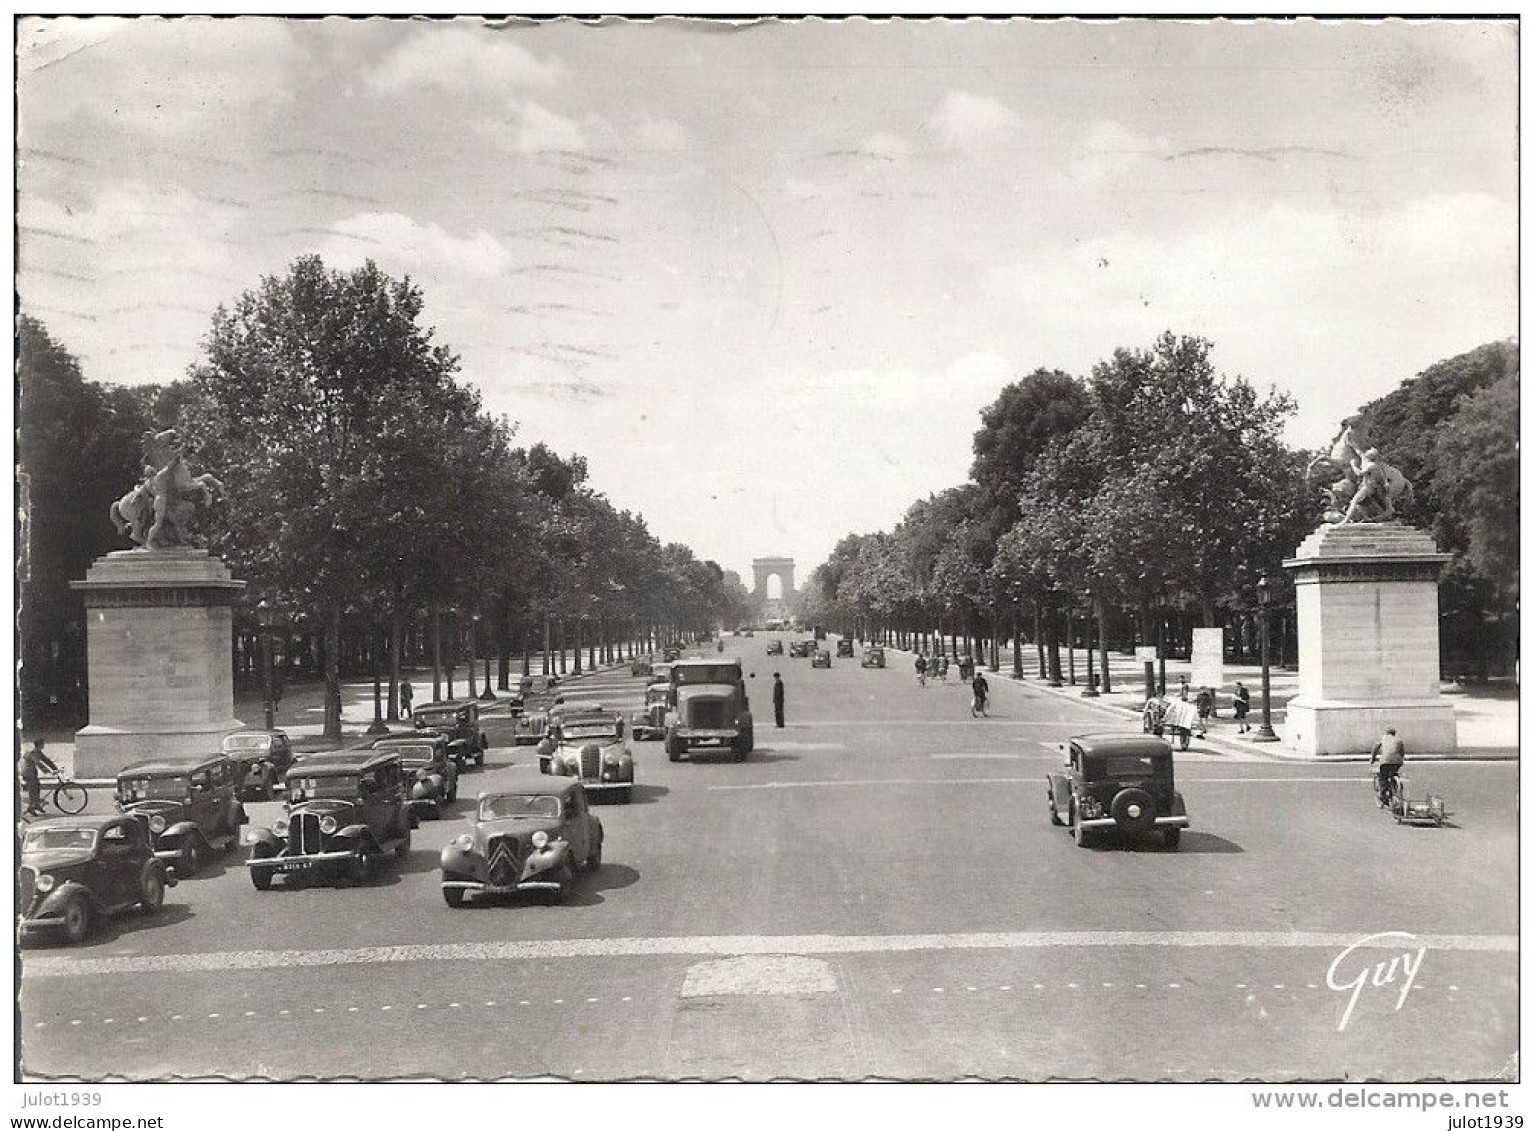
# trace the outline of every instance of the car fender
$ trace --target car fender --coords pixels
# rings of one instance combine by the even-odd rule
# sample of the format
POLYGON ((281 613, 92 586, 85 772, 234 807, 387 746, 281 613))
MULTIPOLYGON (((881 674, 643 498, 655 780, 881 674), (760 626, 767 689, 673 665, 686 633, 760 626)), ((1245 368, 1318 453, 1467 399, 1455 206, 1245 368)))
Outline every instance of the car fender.
POLYGON ((524 863, 522 879, 527 879, 535 875, 558 868, 562 864, 572 866, 570 843, 563 838, 549 842, 544 849, 531 851, 524 863))
POLYGON ((751 727, 753 723, 752 715, 749 708, 742 707, 737 714, 737 725, 742 728, 751 727))
POLYGON ((440 863, 442 871, 479 878, 484 874, 485 860, 473 849, 464 849, 455 842, 450 842, 442 848, 440 855, 440 863))
POLYGON ((1173 791, 1170 807, 1170 816, 1187 816, 1187 811, 1183 795, 1179 792, 1173 791))
POLYGON ((334 835, 341 838, 358 839, 371 835, 371 828, 365 823, 357 823, 340 828, 334 835))
POLYGON ((58 885, 44 897, 42 902, 38 907, 37 916, 61 914, 67 902, 77 894, 83 893, 93 910, 99 910, 101 905, 95 893, 89 887, 74 880, 67 880, 58 885))
POLYGON ((200 835, 200 831, 195 821, 189 820, 183 820, 167 827, 164 832, 158 835, 157 839, 182 839, 189 835, 200 835))
POLYGON ((269 828, 252 828, 247 834, 247 843, 251 846, 261 845, 271 847, 274 851, 273 855, 281 848, 284 842, 282 838, 278 838, 276 834, 269 828))

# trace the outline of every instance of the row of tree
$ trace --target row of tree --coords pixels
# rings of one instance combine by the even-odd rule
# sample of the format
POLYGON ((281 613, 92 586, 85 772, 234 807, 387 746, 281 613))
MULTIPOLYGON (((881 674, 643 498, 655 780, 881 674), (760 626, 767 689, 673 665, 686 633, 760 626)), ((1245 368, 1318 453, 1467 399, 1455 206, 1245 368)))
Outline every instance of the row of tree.
POLYGON ((456 632, 483 621, 487 647, 499 651, 503 687, 513 639, 526 657, 530 641, 559 644, 689 635, 750 617, 751 599, 737 577, 679 544, 660 542, 637 514, 619 509, 589 485, 584 458, 560 456, 543 444, 515 447, 513 425, 484 411, 477 392, 457 381, 458 360, 421 322, 423 295, 410 281, 390 278, 371 263, 343 273, 309 256, 218 310, 188 380, 160 389, 117 390, 84 382, 72 358, 34 321, 22 320, 22 461, 31 482, 32 571, 23 611, 23 633, 45 655, 49 641, 77 637, 81 609, 66 587, 110 541, 102 532, 112 491, 80 495, 82 438, 93 437, 110 453, 92 468, 119 493, 139 476, 137 447, 146 428, 175 424, 194 466, 219 474, 226 491, 201 518, 210 545, 248 585, 249 606, 264 600, 285 629, 317 633, 326 690, 325 732, 340 735, 340 679, 345 637, 367 641, 362 654, 387 657, 392 718, 404 625, 418 618, 429 626, 432 658, 440 664, 442 613, 456 632))
MULTIPOLYGON (((915 502, 891 531, 844 537, 805 587, 803 616, 874 635, 912 636, 921 648, 935 626, 990 642, 993 665, 1000 640, 1030 637, 1039 648, 1040 666, 1059 676, 1059 642, 1070 610, 1095 616, 1099 641, 1173 647, 1193 624, 1235 623, 1234 640, 1248 642, 1259 601, 1270 600, 1283 626, 1293 591, 1279 563, 1317 523, 1316 487, 1305 482, 1309 455, 1286 447, 1280 433, 1295 404, 1288 396, 1215 372, 1208 340, 1166 333, 1146 349, 1118 349, 1084 380, 1057 370, 1038 370, 1008 386, 981 415, 969 482, 915 502)), ((1488 609, 1514 610, 1517 590, 1517 354, 1512 343, 1499 343, 1444 363, 1362 410, 1365 433, 1417 483, 1417 502, 1403 519, 1430 529, 1456 558, 1444 589, 1450 619, 1460 607, 1478 624, 1488 609)), ((1483 675, 1497 651, 1479 639, 1478 665, 1483 675)))

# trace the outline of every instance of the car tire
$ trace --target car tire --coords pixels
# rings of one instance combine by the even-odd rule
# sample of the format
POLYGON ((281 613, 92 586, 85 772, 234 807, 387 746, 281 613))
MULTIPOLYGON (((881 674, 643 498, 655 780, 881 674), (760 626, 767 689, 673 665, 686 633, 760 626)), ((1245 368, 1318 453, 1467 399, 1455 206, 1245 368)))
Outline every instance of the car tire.
POLYGON ((1175 851, 1179 847, 1181 835, 1181 828, 1172 827, 1164 830, 1164 844, 1167 849, 1175 851))
POLYGON ((165 879, 156 867, 146 868, 142 883, 140 907, 146 915, 152 915, 158 912, 163 905, 165 896, 165 879))
POLYGON ((442 887, 442 893, 444 901, 449 908, 456 909, 462 908, 466 902, 466 893, 464 889, 458 888, 442 887))
POLYGON ((680 761, 685 745, 684 741, 676 735, 673 729, 668 729, 665 738, 665 749, 669 761, 674 762, 680 761))
POLYGON ((198 871, 201 865, 201 854, 195 834, 189 834, 184 841, 177 859, 178 876, 190 877, 198 871))
POLYGON ((1052 794, 1050 792, 1048 800, 1048 807, 1050 822, 1052 826, 1059 827, 1063 826, 1065 822, 1061 819, 1052 794))
POLYGON ((371 846, 364 843, 347 863, 348 878, 354 882, 360 884, 368 882, 372 877, 374 869, 371 846))
POLYGON ((587 872, 596 872, 601 868, 603 855, 603 839, 599 837, 592 852, 588 854, 585 865, 587 872))
POLYGON ((87 897, 82 894, 75 894, 64 906, 62 919, 63 929, 66 940, 72 944, 79 944, 89 935, 93 916, 93 909, 87 897))
POLYGON ((563 904, 569 899, 574 883, 574 876, 568 864, 564 864, 554 871, 554 882, 558 884, 557 890, 549 893, 551 902, 558 904, 563 904))
MULTIPOLYGON (((248 869, 254 888, 259 891, 268 891, 272 885, 274 873, 270 869, 260 868, 248 869)), ((250 860, 267 859, 271 854, 265 845, 258 843, 251 849, 250 860)))

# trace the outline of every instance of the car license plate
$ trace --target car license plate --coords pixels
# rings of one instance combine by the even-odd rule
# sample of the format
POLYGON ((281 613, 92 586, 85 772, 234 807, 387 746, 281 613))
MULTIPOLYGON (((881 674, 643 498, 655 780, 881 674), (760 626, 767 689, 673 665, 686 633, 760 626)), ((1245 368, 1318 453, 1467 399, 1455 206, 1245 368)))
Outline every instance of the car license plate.
POLYGON ((278 866, 278 870, 284 872, 291 872, 304 870, 312 866, 311 862, 305 861, 283 861, 278 866))

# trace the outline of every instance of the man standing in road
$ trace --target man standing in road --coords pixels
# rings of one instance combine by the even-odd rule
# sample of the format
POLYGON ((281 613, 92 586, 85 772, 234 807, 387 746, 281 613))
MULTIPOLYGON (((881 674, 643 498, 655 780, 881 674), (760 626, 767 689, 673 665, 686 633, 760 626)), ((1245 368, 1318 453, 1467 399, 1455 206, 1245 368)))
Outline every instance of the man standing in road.
POLYGON ((772 696, 775 721, 776 728, 784 728, 785 689, 780 673, 775 672, 772 696))
POLYGON ((38 737, 31 748, 24 753, 21 762, 22 774, 27 793, 26 815, 41 815, 44 811, 41 801, 40 771, 44 769, 55 774, 60 772, 58 767, 44 752, 44 740, 38 737))

